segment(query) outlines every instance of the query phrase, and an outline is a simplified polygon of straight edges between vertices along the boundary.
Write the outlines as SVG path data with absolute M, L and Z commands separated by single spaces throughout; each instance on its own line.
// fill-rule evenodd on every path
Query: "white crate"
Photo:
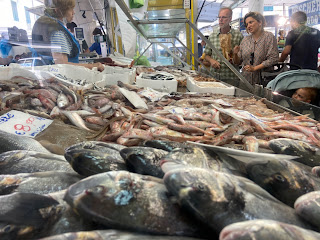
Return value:
M 105 66 L 105 68 L 103 72 L 103 79 L 106 83 L 108 85 L 116 85 L 118 81 L 129 84 L 133 84 L 135 80 L 136 74 L 136 69 L 130 69 L 126 68 L 109 66 Z
M 172 80 L 154 80 L 143 78 L 144 73 L 141 73 L 140 75 L 136 77 L 136 85 L 140 87 L 149 87 L 153 89 L 162 91 L 171 92 L 176 92 L 177 90 L 178 82 L 175 78 Z M 173 75 L 166 73 L 164 74 L 169 75 L 170 75 L 173 77 L 174 77 Z M 156 72 L 152 73 L 155 74 Z
M 233 96 L 235 92 L 235 87 L 230 87 L 226 85 L 221 82 L 199 82 L 195 81 L 192 77 L 188 77 L 187 80 L 187 89 L 191 92 L 193 92 L 206 93 L 206 92 Z

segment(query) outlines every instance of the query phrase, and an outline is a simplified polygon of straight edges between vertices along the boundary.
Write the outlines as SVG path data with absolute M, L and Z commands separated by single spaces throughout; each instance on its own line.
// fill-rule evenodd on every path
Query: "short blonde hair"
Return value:
M 69 9 L 74 9 L 75 5 L 75 0 L 45 0 L 45 5 L 46 7 L 45 12 L 51 16 L 54 17 L 63 17 Z

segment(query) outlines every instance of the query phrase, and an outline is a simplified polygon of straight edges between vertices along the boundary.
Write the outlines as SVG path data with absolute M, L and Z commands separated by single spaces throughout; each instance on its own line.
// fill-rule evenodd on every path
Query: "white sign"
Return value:
M 29 114 L 14 110 L 0 116 L 0 130 L 13 134 L 23 136 L 34 138 L 37 134 L 41 132 L 49 126 L 53 121 L 51 120 L 35 116 Z
M 184 0 L 184 9 L 190 9 L 191 7 L 191 1 L 189 0 Z

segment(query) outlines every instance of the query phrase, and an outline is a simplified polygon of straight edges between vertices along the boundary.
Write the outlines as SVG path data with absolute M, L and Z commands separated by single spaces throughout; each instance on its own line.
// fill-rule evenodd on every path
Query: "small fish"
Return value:
M 62 92 L 58 95 L 57 100 L 57 106 L 61 109 L 68 107 L 70 104 L 70 102 L 67 96 Z
M 231 224 L 224 228 L 220 234 L 219 240 L 266 240 L 270 239 L 285 240 L 315 240 L 320 239 L 320 233 L 313 231 L 301 228 L 294 225 L 288 224 L 282 222 L 269 220 L 252 220 L 250 221 L 245 221 L 237 223 Z

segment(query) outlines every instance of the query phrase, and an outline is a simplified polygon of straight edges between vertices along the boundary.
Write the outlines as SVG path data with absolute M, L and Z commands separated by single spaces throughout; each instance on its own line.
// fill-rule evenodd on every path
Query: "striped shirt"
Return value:
M 229 68 L 226 64 L 222 62 L 222 61 L 208 45 L 206 45 L 204 53 L 207 55 L 211 56 L 211 58 L 217 61 L 221 64 L 220 69 L 216 69 L 211 67 L 211 71 L 218 79 L 223 80 L 238 79 L 238 78 Z M 220 29 L 217 29 L 210 35 L 208 40 L 209 40 L 212 45 L 223 55 L 222 48 L 221 50 L 220 35 Z M 231 28 L 231 29 L 228 34 L 231 34 L 231 51 L 235 46 L 240 45 L 240 44 L 243 38 L 243 36 L 240 31 Z M 237 70 L 239 66 L 234 65 Z M 229 53 L 232 55 L 232 52 Z
M 57 31 L 53 33 L 51 37 L 51 48 L 52 46 L 51 52 L 54 53 L 61 53 L 65 54 L 70 55 L 72 48 L 72 44 L 69 39 L 63 31 Z
M 279 59 L 279 55 L 277 45 L 277 41 L 274 35 L 270 32 L 264 31 L 257 41 L 255 42 L 252 35 L 246 36 L 241 43 L 240 48 L 238 55 L 241 61 L 243 66 L 250 65 L 251 60 L 253 59 L 253 63 L 251 65 L 256 66 L 262 63 L 265 68 L 273 65 L 277 63 Z M 251 72 L 243 71 L 242 74 L 246 79 L 248 81 L 252 84 L 259 83 L 261 78 L 260 71 Z

